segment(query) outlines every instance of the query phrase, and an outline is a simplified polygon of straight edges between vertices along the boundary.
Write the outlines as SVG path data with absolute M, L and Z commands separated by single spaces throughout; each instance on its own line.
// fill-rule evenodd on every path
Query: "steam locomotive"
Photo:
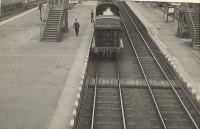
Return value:
M 120 51 L 123 47 L 122 36 L 121 24 L 121 20 L 120 16 L 119 9 L 116 4 L 115 4 L 111 1 L 105 1 L 99 3 L 96 8 L 96 14 L 94 26 L 94 34 L 92 43 L 91 52 L 95 55 L 102 56 L 110 58 L 112 57 L 116 57 Z

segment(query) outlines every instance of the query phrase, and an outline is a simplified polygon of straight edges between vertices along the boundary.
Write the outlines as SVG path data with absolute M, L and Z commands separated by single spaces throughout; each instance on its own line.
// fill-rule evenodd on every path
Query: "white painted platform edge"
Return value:
M 70 126 L 73 127 L 74 125 L 75 120 L 76 118 L 75 119 L 76 113 L 76 111 L 78 107 L 77 106 L 80 99 L 80 94 L 83 89 L 83 83 L 85 78 L 85 74 L 87 69 L 86 69 L 88 64 L 90 49 L 90 45 L 92 44 L 89 44 L 87 49 L 87 53 L 85 55 L 85 59 L 84 68 L 83 72 L 84 71 L 80 82 L 80 86 L 78 87 L 77 96 L 77 100 L 76 100 L 74 109 L 72 115 L 73 113 L 73 117 L 70 121 Z M 92 36 L 90 36 L 90 40 L 88 41 L 92 41 Z
M 81 44 L 80 48 L 82 48 L 83 47 L 87 49 L 84 52 L 84 59 L 81 59 L 82 62 L 84 62 L 84 66 L 81 68 L 80 73 L 80 82 L 79 86 L 77 86 L 76 96 L 74 104 L 74 108 L 72 114 L 71 119 L 68 124 L 66 115 L 63 114 L 64 112 L 67 113 L 67 110 L 70 110 L 65 108 L 66 104 L 65 101 L 66 95 L 66 91 L 65 87 L 67 86 L 68 82 L 70 82 L 71 81 L 69 77 L 68 78 L 66 81 L 66 83 L 61 95 L 56 111 L 55 111 L 51 121 L 50 121 L 48 129 L 66 129 L 66 124 L 68 128 L 69 126 L 73 127 L 74 123 L 74 119 L 76 115 L 76 111 L 78 103 L 80 98 L 78 97 L 77 97 L 80 93 L 83 88 L 82 89 L 84 76 L 86 70 L 88 58 L 89 58 L 88 53 L 89 55 L 89 47 L 84 45 L 84 42 L 92 41 L 92 37 L 93 29 L 92 27 L 88 27 L 90 28 L 86 29 L 87 31 L 84 36 L 82 42 L 81 40 Z M 72 73 L 77 70 L 76 61 L 80 62 L 81 55 L 82 57 L 83 55 L 79 53 L 83 51 L 84 50 L 79 50 L 79 51 L 74 62 L 75 62 L 74 65 L 71 70 L 70 73 Z M 91 26 L 90 23 L 89 26 Z M 91 36 L 88 36 L 89 35 Z
M 172 67 L 175 72 L 180 80 L 184 83 L 188 90 L 191 94 L 194 99 L 200 104 L 200 95 L 197 94 L 196 90 L 192 88 L 191 83 L 190 85 L 186 78 L 180 70 L 176 65 L 175 60 L 174 62 L 174 57 L 165 49 L 167 48 L 161 40 L 159 39 L 157 30 L 156 29 L 156 28 L 143 17 L 140 12 L 135 9 L 134 8 L 134 12 L 138 18 L 142 21 L 148 32 L 148 33 L 155 43 L 156 45 L 164 56 L 165 58 Z M 127 2 L 128 5 L 132 4 L 130 3 L 132 2 Z
M 19 18 L 32 12 L 36 10 L 37 8 L 36 6 L 35 8 L 31 9 L 20 14 L 10 18 L 4 21 L 0 22 L 0 26 L 3 25 L 4 25 Z

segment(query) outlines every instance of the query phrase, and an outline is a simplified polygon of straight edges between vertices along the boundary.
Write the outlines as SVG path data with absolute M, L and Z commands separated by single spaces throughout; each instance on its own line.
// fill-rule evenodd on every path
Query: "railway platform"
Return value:
M 63 129 L 71 128 L 70 122 L 73 118 L 73 111 L 75 107 L 75 103 L 77 99 L 77 95 L 82 78 L 85 71 L 88 54 L 88 51 L 92 36 L 93 30 L 93 24 L 90 23 L 90 11 L 95 8 L 97 3 L 94 1 L 86 1 L 76 5 L 74 9 L 70 10 L 68 15 L 69 21 L 69 28 L 68 33 L 63 34 L 63 38 L 61 42 L 40 42 L 40 27 L 39 12 L 36 8 L 7 20 L 0 22 L 0 101 L 0 128 L 3 129 Z M 73 22 L 76 17 L 80 23 L 80 32 L 77 38 L 73 29 Z M 83 15 L 80 15 L 80 11 Z
M 127 3 L 132 10 L 133 10 L 136 15 L 146 27 L 153 40 L 154 40 L 156 44 L 168 61 L 173 67 L 174 70 L 182 81 L 186 84 L 189 91 L 198 102 L 200 103 L 200 70 L 199 71 L 200 65 L 200 54 L 199 50 L 194 50 L 192 47 L 192 41 L 189 39 L 183 39 L 176 37 L 177 27 L 178 25 L 176 19 L 174 22 L 170 22 L 166 23 L 166 19 L 163 17 L 163 13 L 160 9 L 152 7 L 150 3 L 142 2 L 143 3 L 137 2 L 127 2 Z

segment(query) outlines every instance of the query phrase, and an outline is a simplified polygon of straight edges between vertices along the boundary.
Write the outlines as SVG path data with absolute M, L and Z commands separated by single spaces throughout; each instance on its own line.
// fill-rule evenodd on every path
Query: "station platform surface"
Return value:
M 75 5 L 75 9 L 69 10 L 68 14 L 69 22 L 69 28 L 68 32 L 64 34 L 61 42 L 40 42 L 40 27 L 39 12 L 36 8 L 0 23 L 0 129 L 58 129 L 70 127 L 70 120 L 74 118 L 72 113 L 75 107 L 74 104 L 77 99 L 78 86 L 80 86 L 80 82 L 85 71 L 87 56 L 88 58 L 88 47 L 91 41 L 93 30 L 93 24 L 90 23 L 90 11 L 95 8 L 97 3 L 93 1 L 88 1 Z M 76 17 L 80 23 L 80 32 L 77 38 L 73 29 L 73 22 Z
M 142 22 L 146 27 L 148 31 L 148 32 L 159 48 L 173 67 L 178 74 L 181 79 L 185 82 L 190 90 L 190 91 L 197 100 L 199 103 L 200 101 L 200 51 L 198 50 L 194 50 L 192 47 L 192 43 L 191 39 L 182 39 L 177 37 L 176 34 L 178 26 L 177 22 L 179 21 L 175 20 L 173 23 L 172 21 L 166 22 L 166 18 L 162 17 L 164 16 L 162 11 L 158 8 L 153 7 L 150 3 L 144 2 L 127 2 L 127 3 Z

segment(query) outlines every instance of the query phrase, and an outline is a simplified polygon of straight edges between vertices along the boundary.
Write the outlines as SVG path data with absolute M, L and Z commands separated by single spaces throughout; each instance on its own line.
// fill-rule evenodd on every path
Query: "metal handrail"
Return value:
M 192 18 L 189 8 L 187 3 L 185 3 L 186 5 L 187 10 L 192 23 L 192 25 L 194 29 L 194 37 L 196 34 L 196 30 L 193 19 Z
M 60 32 L 61 27 L 62 23 L 62 19 L 63 13 L 65 6 L 65 1 L 67 0 L 62 0 L 61 13 L 60 14 L 59 23 L 57 27 L 57 31 L 58 33 L 57 34 L 61 33 Z
M 118 62 L 117 64 L 117 73 L 118 85 L 120 97 L 120 101 L 122 112 L 123 126 L 124 128 L 122 129 L 126 129 L 126 123 L 124 109 L 124 105 L 122 96 L 122 92 L 121 85 L 119 79 L 120 81 L 119 67 Z
M 49 4 L 50 0 L 47 0 L 47 1 L 44 13 L 42 16 L 42 20 L 40 26 L 40 41 L 43 37 L 46 25 L 48 19 L 49 11 L 49 7 L 50 9 Z M 44 21 L 45 19 L 45 23 Z
M 138 32 L 140 36 L 144 42 L 151 54 L 156 62 L 160 69 L 163 73 L 165 77 L 169 83 L 175 94 L 178 99 L 182 105 L 187 114 L 194 125 L 196 129 L 200 129 L 199 128 L 194 120 L 191 115 L 189 111 L 188 110 L 180 97 L 177 92 L 173 85 L 164 71 L 162 67 L 155 56 L 152 51 L 148 45 L 146 41 L 140 32 L 138 28 L 135 24 L 132 19 L 131 20 Z
M 95 90 L 94 94 L 93 107 L 92 116 L 91 129 L 94 129 L 94 119 L 95 115 L 96 101 L 97 88 L 98 82 L 98 73 L 99 75 L 98 65 L 96 71 L 95 85 Z

